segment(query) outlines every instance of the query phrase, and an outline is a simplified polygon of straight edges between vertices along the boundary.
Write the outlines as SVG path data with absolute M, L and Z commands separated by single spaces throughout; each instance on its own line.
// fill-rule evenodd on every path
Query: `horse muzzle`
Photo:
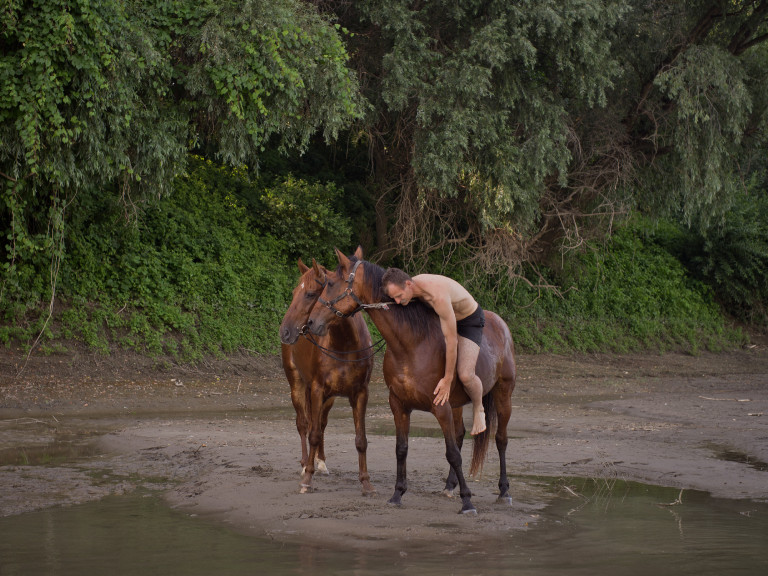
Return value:
M 296 343 L 301 332 L 299 328 L 290 326 L 286 326 L 280 328 L 280 339 L 283 344 L 291 345 Z
M 317 336 L 323 336 L 327 333 L 328 329 L 326 322 L 316 322 L 309 320 L 307 324 L 304 328 L 310 333 Z

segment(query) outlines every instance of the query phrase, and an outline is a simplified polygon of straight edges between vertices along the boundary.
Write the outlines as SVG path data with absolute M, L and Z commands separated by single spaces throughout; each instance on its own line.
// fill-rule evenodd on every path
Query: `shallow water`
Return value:
M 367 552 L 322 549 L 318 547 L 284 544 L 240 534 L 227 527 L 169 509 L 155 494 L 138 493 L 67 508 L 58 508 L 0 519 L 0 576 L 75 575 L 252 575 L 257 574 L 370 575 L 492 574 L 541 575 L 565 571 L 578 575 L 711 575 L 768 574 L 768 505 L 747 501 L 717 500 L 698 492 L 680 491 L 621 482 L 605 483 L 574 479 L 565 486 L 552 486 L 561 493 L 534 527 L 459 555 L 435 555 L 426 543 L 408 542 L 408 549 Z

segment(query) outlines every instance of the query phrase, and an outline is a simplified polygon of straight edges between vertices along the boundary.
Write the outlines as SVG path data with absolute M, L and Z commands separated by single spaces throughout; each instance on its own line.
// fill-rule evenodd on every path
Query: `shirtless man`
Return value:
M 476 435 L 486 430 L 484 410 L 482 404 L 482 382 L 474 371 L 479 353 L 485 319 L 483 310 L 465 288 L 454 280 L 441 275 L 425 274 L 418 275 L 412 278 L 402 270 L 395 268 L 389 268 L 382 278 L 382 287 L 385 293 L 398 304 L 405 306 L 414 298 L 419 299 L 434 309 L 439 318 L 446 345 L 446 359 L 445 372 L 434 390 L 434 405 L 443 405 L 449 398 L 452 381 L 457 369 L 459 378 L 473 404 L 473 424 L 471 434 Z

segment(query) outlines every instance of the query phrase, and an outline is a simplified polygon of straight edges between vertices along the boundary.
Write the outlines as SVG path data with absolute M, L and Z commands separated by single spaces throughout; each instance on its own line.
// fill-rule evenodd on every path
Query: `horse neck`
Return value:
M 408 331 L 408 328 L 395 321 L 393 317 L 388 310 L 372 309 L 365 309 L 372 321 L 376 326 L 387 345 L 388 350 L 395 352 L 408 349 L 407 348 L 402 337 L 404 331 Z
M 365 310 L 387 344 L 387 348 L 393 352 L 405 347 L 400 338 L 403 331 L 409 329 L 396 321 L 395 321 L 390 311 L 385 309 L 371 308 L 366 308 Z M 374 298 L 374 291 L 371 278 L 366 277 L 366 280 L 356 286 L 354 289 L 360 301 L 364 304 L 373 304 L 378 301 Z M 394 301 L 390 306 L 395 306 Z
M 329 342 L 333 345 L 334 349 L 343 349 L 343 350 L 359 348 L 362 344 L 363 339 L 362 328 L 353 318 L 348 318 L 335 323 L 330 324 L 327 335 Z

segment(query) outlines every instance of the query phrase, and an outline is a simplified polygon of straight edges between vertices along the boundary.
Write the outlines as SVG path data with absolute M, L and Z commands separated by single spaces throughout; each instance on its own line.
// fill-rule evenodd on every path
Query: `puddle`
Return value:
M 686 491 L 616 481 L 610 487 L 604 482 L 576 479 L 569 487 L 579 496 L 566 500 L 557 500 L 548 511 L 549 521 L 561 522 L 566 529 L 565 535 L 556 542 L 558 556 L 569 559 L 562 566 L 571 574 L 618 574 L 627 575 L 652 573 L 681 575 L 712 574 L 747 575 L 764 574 L 768 568 L 765 548 L 768 543 L 768 505 L 751 501 L 715 499 L 702 492 Z
M 714 499 L 703 493 L 650 486 L 613 480 L 523 478 L 514 481 L 545 486 L 557 495 L 531 528 L 471 546 L 470 553 L 438 554 L 431 543 L 412 538 L 398 548 L 384 540 L 379 551 L 348 550 L 340 540 L 337 548 L 322 548 L 297 542 L 281 543 L 236 532 L 230 527 L 170 509 L 154 490 L 104 498 L 99 501 L 0 518 L 0 576 L 61 576 L 182 574 L 186 576 L 209 575 L 298 574 L 356 576 L 420 576 L 462 574 L 541 576 L 564 572 L 578 576 L 670 574 L 692 576 L 707 574 L 750 575 L 768 573 L 768 503 Z M 94 456 L 94 437 L 136 420 L 135 416 L 99 422 L 82 418 L 67 425 L 23 418 L 0 427 L 0 465 L 55 464 Z M 765 464 L 740 453 L 728 454 L 719 446 L 719 456 L 765 470 Z M 411 428 L 412 436 L 441 437 L 440 428 L 416 425 Z M 190 419 L 212 419 L 212 414 L 182 415 Z M 261 418 L 260 412 L 248 412 L 250 418 Z
M 753 576 L 768 571 L 765 548 L 768 543 L 768 505 L 752 502 L 713 499 L 702 493 L 676 490 L 631 483 L 568 479 L 566 484 L 552 484 L 561 495 L 542 514 L 542 519 L 534 528 L 491 541 L 465 555 L 436 554 L 426 543 L 410 542 L 405 550 L 355 551 L 308 546 L 275 543 L 267 538 L 248 537 L 229 528 L 170 509 L 154 494 L 135 493 L 68 508 L 57 508 L 0 519 L 0 574 L 32 576 L 55 574 L 60 576 L 182 574 L 189 576 L 217 574 L 237 575 L 274 574 L 352 575 L 356 576 L 482 574 L 548 575 L 566 571 L 571 575 L 644 575 L 651 573 L 699 576 L 718 573 Z
M 730 449 L 725 449 L 718 452 L 718 458 L 726 461 L 739 463 L 747 465 L 758 471 L 764 472 L 768 471 L 768 463 L 762 461 L 749 455 L 739 451 Z
M 88 458 L 98 455 L 99 451 L 94 444 L 66 441 L 55 441 L 43 446 L 35 446 L 11 448 L 0 450 L 0 466 L 12 465 L 23 466 L 46 465 L 54 465 L 77 460 L 81 458 Z

